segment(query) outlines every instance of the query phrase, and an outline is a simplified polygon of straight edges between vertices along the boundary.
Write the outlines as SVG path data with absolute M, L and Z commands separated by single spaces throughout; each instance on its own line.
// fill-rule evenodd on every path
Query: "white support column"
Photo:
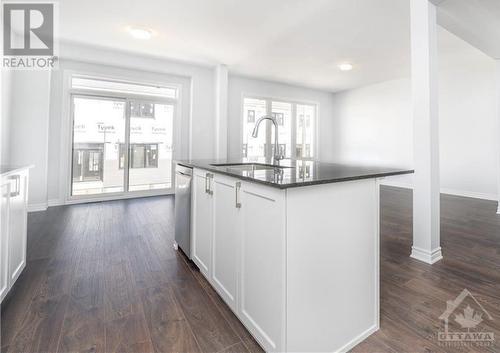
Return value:
M 496 99 L 497 113 L 496 111 L 498 129 L 497 130 L 497 139 L 500 139 L 500 57 L 496 61 Z M 498 205 L 497 210 L 497 214 L 500 214 L 500 142 L 498 142 L 497 147 L 498 151 L 497 155 L 499 166 L 498 164 L 497 176 L 498 184 L 497 188 Z
M 440 243 L 440 184 L 439 161 L 438 108 L 438 73 L 437 50 L 437 28 L 436 7 L 428 0 L 411 0 L 411 55 L 412 107 L 414 126 L 414 164 L 415 168 L 413 200 L 413 243 L 411 257 L 430 264 L 434 263 L 442 259 Z
M 215 130 L 215 139 L 216 149 L 215 153 L 217 159 L 226 159 L 228 156 L 227 146 L 228 140 L 227 119 L 228 111 L 227 113 L 228 105 L 228 71 L 227 66 L 221 64 L 216 67 L 215 72 Z

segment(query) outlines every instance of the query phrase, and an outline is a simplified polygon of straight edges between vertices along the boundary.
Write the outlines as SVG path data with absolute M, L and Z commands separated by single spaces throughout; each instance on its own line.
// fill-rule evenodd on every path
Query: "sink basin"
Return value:
M 258 163 L 227 163 L 225 164 L 211 164 L 212 166 L 237 170 L 244 171 L 267 170 L 269 170 L 291 168 L 291 167 L 275 165 Z

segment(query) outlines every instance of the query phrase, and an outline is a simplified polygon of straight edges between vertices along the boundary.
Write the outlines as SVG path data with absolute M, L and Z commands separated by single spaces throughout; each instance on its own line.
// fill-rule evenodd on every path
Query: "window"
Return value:
M 75 90 L 90 91 L 111 92 L 120 94 L 137 95 L 155 97 L 159 97 L 176 99 L 178 94 L 178 89 L 175 87 L 166 87 L 126 82 L 90 77 L 86 76 L 74 75 L 71 80 L 71 88 Z
M 173 171 L 172 165 L 173 157 L 173 128 L 176 104 L 177 88 L 171 87 L 160 87 L 74 76 L 72 80 L 72 88 L 71 95 L 73 126 L 72 174 L 71 195 L 75 196 L 163 189 L 172 189 Z M 110 97 L 107 92 L 112 92 Z
M 78 143 L 74 145 L 73 154 L 73 180 L 78 181 L 87 181 L 102 180 L 103 176 L 102 171 L 102 165 L 104 146 L 98 143 L 94 144 L 84 144 Z
M 250 123 L 254 123 L 255 121 L 255 110 L 248 110 L 247 115 L 247 122 Z
M 278 142 L 281 153 L 287 158 L 310 159 L 314 158 L 315 152 L 314 148 L 316 131 L 315 131 L 316 113 L 317 109 L 316 105 L 282 101 L 267 99 L 261 99 L 246 97 L 243 101 L 243 128 L 242 157 L 257 161 L 261 158 L 274 155 L 274 135 L 275 131 L 270 121 L 263 122 L 259 129 L 259 134 L 257 138 L 250 137 L 255 125 L 255 121 L 263 115 L 270 115 L 276 118 L 278 126 Z
M 243 123 L 243 144 L 246 157 L 252 159 L 256 159 L 265 155 L 267 136 L 267 124 L 262 125 L 259 130 L 259 134 L 257 138 L 252 138 L 251 136 L 255 123 L 255 117 L 258 116 L 266 115 L 266 101 L 258 99 L 245 98 L 244 103 L 244 112 L 243 116 L 245 117 Z M 249 116 L 254 117 L 249 121 Z
M 298 117 L 297 121 L 296 136 L 296 154 L 297 158 L 302 159 L 308 159 L 313 158 L 314 154 L 315 126 L 315 118 L 316 110 L 314 106 L 301 104 L 297 104 L 297 108 L 296 108 Z
M 129 156 L 130 160 L 130 168 L 158 168 L 158 144 L 130 144 L 130 150 L 131 152 Z M 120 144 L 120 160 L 119 169 L 124 169 L 125 153 L 126 149 L 124 144 Z
M 278 125 L 283 126 L 284 124 L 284 114 L 282 113 L 277 113 L 273 112 L 272 115 L 277 121 Z
M 131 116 L 135 118 L 154 118 L 154 104 L 150 103 L 143 103 L 131 102 Z

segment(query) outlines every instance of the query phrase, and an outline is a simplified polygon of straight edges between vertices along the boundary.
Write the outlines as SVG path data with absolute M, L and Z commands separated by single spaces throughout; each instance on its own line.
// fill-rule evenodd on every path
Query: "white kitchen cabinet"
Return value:
M 212 249 L 213 223 L 213 193 L 211 189 L 213 182 L 213 174 L 198 169 L 194 169 L 193 174 L 192 224 L 192 234 L 191 245 L 192 243 L 191 255 L 193 262 L 197 265 L 204 276 L 209 280 L 211 273 Z
M 9 263 L 8 254 L 9 250 L 8 243 L 9 233 L 8 235 L 9 211 L 9 205 L 10 183 L 7 179 L 2 178 L 2 182 L 0 186 L 1 198 L 0 213 L 1 211 L 0 220 L 1 233 L 0 236 L 0 303 L 6 295 L 9 289 L 9 273 L 8 269 Z
M 1 216 L 0 225 L 1 229 L 0 242 L 0 301 L 4 299 L 10 289 L 23 271 L 26 265 L 27 231 L 27 213 L 28 181 L 29 175 L 28 168 L 20 168 L 10 170 L 1 175 Z
M 28 179 L 27 170 L 10 175 L 11 187 L 9 207 L 9 266 L 9 279 L 11 283 L 15 282 L 26 265 L 27 237 L 27 185 Z
M 238 200 L 238 194 L 240 191 L 241 182 L 236 179 L 216 174 L 214 178 L 213 188 L 214 206 L 214 223 L 212 261 L 212 270 L 211 283 L 219 294 L 233 311 L 237 311 L 237 290 L 238 268 L 238 256 L 241 230 L 240 211 Z
M 238 316 L 266 351 L 284 351 L 285 291 L 285 191 L 252 183 L 243 183 L 241 194 L 241 211 L 242 225 L 240 267 L 240 295 Z
M 195 168 L 193 174 L 193 215 L 192 259 L 222 298 L 267 351 L 282 351 L 284 346 L 285 309 L 285 191 L 265 186 L 245 182 L 220 174 L 214 174 Z

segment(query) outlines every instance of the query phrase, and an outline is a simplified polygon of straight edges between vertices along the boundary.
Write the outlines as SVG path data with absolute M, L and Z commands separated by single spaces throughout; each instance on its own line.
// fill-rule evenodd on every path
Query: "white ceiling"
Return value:
M 409 75 L 409 0 L 167 0 L 60 0 L 60 37 L 64 41 L 101 46 L 142 54 L 181 60 L 208 65 L 223 63 L 228 65 L 230 72 L 250 76 L 336 91 L 401 77 Z M 149 42 L 133 39 L 125 30 L 128 25 L 147 27 L 155 30 L 156 34 Z M 449 17 L 453 17 L 453 6 L 447 4 L 457 1 L 462 4 L 463 11 L 468 10 L 468 2 L 490 2 L 499 4 L 500 0 L 446 0 L 443 4 Z M 336 65 L 346 61 L 354 64 L 354 71 L 340 72 Z
M 250 1 L 228 0 L 84 0 L 60 0 L 60 36 L 63 40 L 107 47 L 139 53 L 212 65 L 218 63 L 228 64 L 229 72 L 310 86 L 334 91 L 402 76 L 408 72 L 409 40 L 409 5 L 407 1 L 395 0 L 254 0 Z M 129 25 L 146 26 L 158 32 L 150 41 L 139 41 L 129 36 L 125 29 Z M 354 70 L 347 73 L 338 71 L 337 65 L 345 61 L 354 63 Z
M 500 59 L 500 0 L 445 0 L 439 5 L 438 20 L 439 24 L 448 30 L 482 51 L 491 57 Z

